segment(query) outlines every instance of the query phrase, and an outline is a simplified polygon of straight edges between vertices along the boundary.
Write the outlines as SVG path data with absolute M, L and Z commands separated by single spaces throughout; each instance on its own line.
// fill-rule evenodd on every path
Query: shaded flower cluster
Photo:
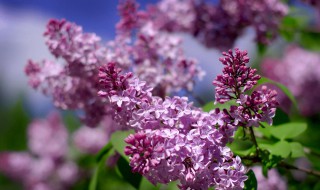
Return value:
M 225 121 L 229 118 L 218 110 L 214 110 L 208 113 L 194 107 L 189 103 L 187 98 L 183 97 L 175 97 L 162 99 L 151 94 L 152 89 L 129 73 L 121 73 L 120 69 L 116 68 L 115 63 L 109 63 L 100 69 L 100 78 L 101 88 L 100 95 L 113 105 L 115 121 L 124 126 L 135 129 L 136 133 L 128 136 L 125 140 L 129 145 L 125 149 L 125 153 L 130 156 L 130 163 L 133 172 L 138 172 L 143 175 L 154 184 L 159 183 L 168 183 L 176 180 L 180 181 L 179 189 L 207 189 L 214 186 L 218 189 L 243 188 L 246 179 L 245 170 L 239 157 L 235 157 L 225 143 L 231 141 L 235 128 L 237 127 Z
M 319 94 L 320 80 L 320 58 L 319 54 L 301 49 L 300 47 L 294 46 L 289 46 L 285 51 L 283 58 L 279 59 L 275 59 L 269 58 L 264 60 L 262 64 L 262 71 L 264 75 L 287 86 L 292 93 L 296 97 L 298 104 L 300 110 L 303 115 L 312 115 L 318 113 L 320 105 L 318 101 L 314 101 L 320 98 Z M 285 95 L 283 95 L 278 97 L 282 107 L 286 110 L 290 110 L 290 104 L 286 99 Z
M 22 183 L 25 189 L 40 190 L 44 189 L 57 190 L 69 189 L 76 181 L 79 176 L 79 170 L 76 164 L 67 158 L 68 144 L 68 134 L 66 129 L 57 113 L 53 113 L 45 120 L 36 120 L 31 123 L 28 129 L 28 142 L 29 152 L 4 152 L 0 153 L 0 172 L 1 172 Z
M 215 47 L 224 50 L 233 46 L 236 39 L 241 35 L 245 28 L 250 26 L 254 28 L 256 33 L 256 40 L 260 43 L 267 44 L 277 36 L 279 25 L 282 17 L 286 15 L 288 11 L 288 7 L 278 0 L 249 0 L 245 1 L 239 0 L 220 0 L 217 4 L 213 4 L 200 0 L 163 0 L 156 5 L 150 7 L 148 11 L 151 18 L 154 19 L 160 29 L 169 31 L 180 32 L 186 32 L 191 34 L 207 47 Z
M 282 178 L 278 171 L 274 168 L 268 171 L 268 177 L 263 176 L 263 174 L 261 166 L 255 166 L 251 169 L 254 171 L 257 181 L 258 186 L 257 189 L 260 190 L 264 190 L 266 187 L 271 190 L 286 190 L 287 188 L 287 183 L 283 177 Z
M 320 9 L 320 2 L 316 0 L 301 0 L 304 2 L 313 6 L 319 11 Z
M 91 154 L 95 154 L 99 152 L 108 142 L 112 133 L 116 130 L 117 130 L 116 126 L 114 126 L 114 122 L 110 116 L 108 116 L 103 119 L 100 125 L 94 128 L 91 128 L 87 126 L 82 126 L 75 131 L 72 135 L 73 142 L 76 148 L 82 152 L 82 153 Z
M 277 92 L 269 89 L 264 85 L 260 91 L 253 91 L 251 95 L 244 94 L 245 92 L 253 88 L 257 83 L 260 78 L 260 76 L 256 74 L 256 70 L 246 66 L 249 61 L 249 58 L 246 51 L 240 51 L 239 49 L 235 49 L 235 53 L 231 50 L 222 54 L 225 56 L 220 58 L 221 63 L 225 65 L 222 75 L 217 76 L 213 83 L 216 86 L 215 91 L 216 103 L 224 103 L 231 100 L 234 100 L 240 105 L 236 106 L 231 106 L 229 114 L 235 125 L 246 126 L 259 126 L 259 122 L 266 122 L 272 125 L 272 118 L 274 117 L 277 104 L 276 98 Z

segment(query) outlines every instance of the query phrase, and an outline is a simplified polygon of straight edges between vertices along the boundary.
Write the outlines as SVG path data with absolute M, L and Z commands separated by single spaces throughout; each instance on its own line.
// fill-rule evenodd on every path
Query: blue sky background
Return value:
M 46 14 L 51 15 L 56 18 L 65 18 L 78 24 L 79 25 L 83 26 L 84 30 L 88 32 L 94 32 L 103 37 L 112 38 L 115 34 L 115 24 L 118 22 L 119 18 L 117 11 L 118 0 L 0 0 L 0 4 L 12 10 L 12 14 L 19 11 L 28 9 L 37 11 L 42 12 Z M 137 0 L 143 9 L 148 3 L 154 3 L 158 0 Z

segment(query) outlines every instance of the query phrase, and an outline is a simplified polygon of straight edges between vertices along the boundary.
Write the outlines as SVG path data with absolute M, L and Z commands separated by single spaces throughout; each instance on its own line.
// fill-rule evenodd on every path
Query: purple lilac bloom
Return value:
M 83 122 L 89 126 L 97 126 L 108 113 L 108 105 L 103 105 L 99 96 L 97 96 L 98 88 L 98 68 L 102 65 L 109 62 L 116 62 L 117 66 L 125 70 L 133 70 L 135 75 L 149 82 L 154 88 L 156 93 L 163 97 L 172 92 L 182 89 L 192 90 L 195 78 L 201 77 L 203 73 L 199 68 L 196 60 L 185 57 L 182 50 L 180 38 L 173 36 L 170 34 L 156 30 L 152 22 L 143 22 L 144 18 L 143 14 L 137 11 L 138 5 L 133 1 L 123 1 L 119 6 L 119 11 L 122 17 L 117 26 L 117 35 L 114 40 L 106 44 L 102 44 L 101 39 L 93 33 L 84 33 L 81 27 L 65 20 L 49 20 L 45 34 L 46 44 L 50 51 L 57 59 L 56 61 L 50 61 L 46 60 L 39 62 L 29 61 L 25 69 L 26 74 L 29 78 L 29 84 L 34 88 L 53 98 L 54 105 L 63 109 L 80 110 L 85 114 L 82 118 Z M 127 35 L 136 29 L 135 35 Z
M 0 172 L 19 182 L 28 190 L 40 190 L 44 189 L 49 190 L 60 190 L 69 189 L 76 181 L 79 176 L 79 169 L 75 163 L 67 159 L 68 135 L 66 129 L 57 113 L 53 113 L 45 120 L 35 120 L 29 125 L 28 132 L 28 139 L 29 151 L 13 152 L 0 152 Z
M 217 76 L 213 83 L 216 87 L 215 90 L 216 91 L 215 96 L 215 101 L 221 103 L 227 102 L 232 99 L 240 99 L 241 94 L 251 89 L 255 84 L 256 86 L 258 80 L 262 77 L 256 74 L 256 70 L 245 65 L 249 62 L 249 58 L 246 51 L 240 51 L 239 49 L 235 49 L 235 54 L 231 49 L 227 52 L 223 52 L 223 57 L 219 59 L 222 64 L 226 66 L 223 69 L 223 74 Z
M 253 91 L 250 96 L 244 93 L 251 89 L 261 77 L 256 74 L 256 70 L 246 66 L 249 61 L 249 58 L 246 51 L 240 51 L 239 49 L 235 49 L 235 53 L 231 50 L 223 53 L 224 57 L 220 58 L 221 63 L 225 65 L 222 75 L 217 76 L 213 83 L 216 87 L 215 89 L 216 103 L 224 103 L 231 100 L 236 100 L 237 106 L 231 106 L 228 114 L 234 125 L 245 126 L 249 127 L 254 126 L 258 127 L 260 122 L 266 122 L 271 125 L 272 123 L 272 119 L 275 115 L 276 108 L 278 104 L 276 100 L 277 91 L 268 89 L 266 86 L 262 86 L 261 90 Z
M 320 88 L 320 57 L 317 53 L 305 50 L 297 46 L 291 46 L 287 47 L 282 58 L 278 59 L 273 59 L 269 58 L 264 60 L 262 64 L 262 71 L 264 75 L 287 86 L 296 98 L 298 103 L 298 106 L 302 114 L 308 116 L 318 113 L 320 110 L 320 105 L 319 101 L 314 101 L 320 98 L 318 89 Z M 279 101 L 286 111 L 290 109 L 290 103 L 288 106 L 286 99 L 286 95 L 279 96 Z
M 96 96 L 97 92 L 96 85 L 97 87 L 97 67 L 101 64 L 108 60 L 106 48 L 100 44 L 100 39 L 94 34 L 82 32 L 82 28 L 72 23 L 62 20 L 49 20 L 45 34 L 47 40 L 46 43 L 50 51 L 57 58 L 61 59 L 64 64 L 60 64 L 50 61 L 45 61 L 38 63 L 30 60 L 25 69 L 26 73 L 29 78 L 29 83 L 36 89 L 40 90 L 47 95 L 52 96 L 55 106 L 64 109 L 83 109 L 85 114 L 83 121 L 90 126 L 95 126 L 103 118 L 104 110 L 101 106 L 100 98 Z M 100 110 L 100 112 L 94 111 L 95 110 Z
M 287 188 L 287 184 L 286 180 L 282 177 L 281 176 L 276 169 L 272 169 L 268 171 L 268 178 L 264 177 L 263 175 L 261 166 L 254 166 L 252 169 L 254 172 L 257 180 L 258 188 L 256 189 L 261 190 L 267 189 L 274 190 L 286 190 Z
M 73 141 L 77 149 L 84 153 L 90 154 L 94 154 L 98 153 L 100 149 L 104 147 L 108 142 L 112 133 L 116 130 L 120 130 L 116 127 L 118 127 L 110 116 L 104 118 L 100 125 L 94 128 L 86 127 L 88 126 L 83 126 L 78 129 L 72 134 L 73 138 Z
M 39 156 L 57 158 L 63 157 L 67 153 L 68 149 L 68 134 L 67 130 L 63 124 L 60 117 L 57 113 L 53 113 L 48 116 L 46 120 L 40 119 L 35 120 L 29 125 L 28 130 L 28 144 L 30 151 Z
M 304 2 L 313 6 L 318 10 L 320 11 L 320 2 L 317 0 L 301 0 Z
M 147 17 L 147 12 L 138 10 L 139 5 L 133 0 L 126 0 L 121 2 L 118 8 L 121 16 L 121 19 L 117 26 L 118 39 L 124 44 L 130 47 L 129 50 L 132 60 L 132 64 L 133 74 L 139 77 L 139 79 L 149 82 L 154 89 L 153 93 L 158 95 L 163 98 L 172 92 L 182 89 L 192 90 L 195 77 L 200 79 L 203 75 L 203 71 L 199 69 L 197 61 L 194 59 L 186 57 L 182 48 L 182 39 L 175 35 L 164 31 L 159 30 L 158 24 L 153 20 Z M 185 77 L 179 77 L 183 75 Z
M 128 145 L 125 149 L 125 154 L 129 155 L 130 159 L 130 164 L 133 172 L 138 172 L 143 175 L 154 184 L 161 183 L 165 184 L 176 180 L 180 181 L 179 189 L 200 189 L 198 188 L 207 189 L 214 186 L 219 189 L 240 189 L 244 187 L 244 182 L 247 178 L 245 175 L 245 169 L 239 157 L 235 157 L 226 145 L 232 138 L 236 127 L 230 123 L 227 123 L 228 118 L 223 115 L 219 110 L 214 110 L 208 113 L 196 108 L 184 97 L 175 97 L 162 99 L 151 94 L 152 89 L 129 73 L 121 73 L 121 70 L 117 68 L 115 63 L 109 63 L 100 69 L 100 77 L 101 89 L 99 93 L 108 102 L 113 105 L 115 121 L 127 126 L 127 128 L 135 129 L 136 133 L 128 136 L 125 140 Z
M 277 0 L 248 0 L 244 1 L 240 0 L 221 0 L 216 5 L 214 4 L 196 0 L 162 0 L 157 4 L 149 7 L 148 12 L 150 18 L 154 20 L 158 28 L 172 32 L 186 32 L 191 34 L 206 46 L 209 47 L 215 47 L 224 50 L 233 46 L 234 42 L 242 33 L 246 27 L 254 27 L 256 34 L 256 40 L 260 43 L 267 44 L 277 36 L 279 24 L 281 20 L 288 12 L 288 6 Z

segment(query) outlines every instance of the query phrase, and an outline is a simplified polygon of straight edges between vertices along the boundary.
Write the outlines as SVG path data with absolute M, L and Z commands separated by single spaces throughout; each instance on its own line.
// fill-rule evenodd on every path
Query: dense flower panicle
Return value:
M 84 126 L 80 128 L 73 134 L 73 139 L 76 146 L 80 151 L 90 154 L 94 154 L 98 153 L 99 150 L 104 147 L 104 145 L 108 142 L 109 138 L 105 132 L 106 129 L 102 128 L 103 127 L 90 128 L 86 126 Z
M 96 64 L 100 62 L 105 60 L 107 55 L 105 47 L 101 45 L 101 39 L 93 33 L 83 33 L 82 28 L 73 23 L 67 21 L 63 19 L 61 21 L 52 19 L 47 23 L 47 29 L 44 34 L 47 39 L 46 43 L 50 51 L 57 57 L 61 57 L 65 59 L 69 63 L 73 63 L 73 62 L 85 64 Z
M 220 58 L 221 63 L 225 65 L 223 71 L 223 75 L 218 75 L 216 79 L 212 82 L 216 86 L 215 90 L 216 102 L 223 103 L 234 99 L 239 106 L 231 106 L 229 112 L 226 110 L 228 116 L 231 123 L 236 126 L 242 126 L 247 127 L 254 126 L 258 127 L 260 122 L 266 122 L 271 125 L 272 123 L 272 119 L 275 115 L 276 107 L 279 105 L 276 99 L 277 93 L 275 90 L 269 90 L 266 86 L 262 86 L 261 90 L 255 91 L 250 95 L 245 94 L 245 92 L 251 89 L 255 85 L 260 78 L 260 76 L 256 74 L 256 70 L 246 66 L 249 61 L 249 57 L 247 57 L 247 52 L 235 49 L 235 54 L 233 54 L 232 50 L 223 53 L 224 57 Z
M 235 49 L 235 55 L 232 50 L 223 53 L 224 56 L 219 59 L 221 63 L 225 66 L 223 70 L 223 75 L 218 75 L 212 83 L 216 86 L 215 91 L 216 91 L 215 96 L 215 102 L 223 103 L 232 99 L 239 99 L 241 94 L 248 90 L 250 90 L 253 86 L 257 84 L 257 80 L 259 80 L 260 76 L 256 74 L 256 70 L 246 66 L 249 61 L 249 58 L 246 51 L 240 51 L 239 49 Z
M 153 22 L 147 22 L 142 26 L 140 31 L 137 34 L 137 39 L 133 45 L 133 59 L 135 64 L 133 68 L 134 73 L 142 80 L 148 81 L 155 90 L 154 94 L 158 91 L 162 91 L 163 97 L 171 92 L 180 90 L 181 89 L 186 89 L 190 91 L 193 89 L 194 79 L 197 78 L 201 79 L 203 75 L 203 71 L 198 67 L 198 63 L 195 59 L 189 58 L 185 56 L 181 46 L 182 41 L 179 37 L 157 30 Z
M 296 98 L 298 103 L 298 106 L 302 114 L 308 116 L 318 113 L 320 111 L 319 107 L 320 107 L 319 101 L 314 101 L 320 98 L 319 94 L 320 82 L 320 57 L 317 53 L 311 52 L 304 50 L 299 47 L 295 46 L 289 46 L 285 51 L 283 58 L 277 59 L 265 59 L 262 64 L 262 70 L 263 74 L 272 79 L 286 85 Z M 290 110 L 290 103 L 287 103 L 285 94 L 279 97 L 280 105 L 286 110 Z
M 68 189 L 75 183 L 79 176 L 79 170 L 77 165 L 71 161 L 67 159 L 68 135 L 66 129 L 62 123 L 60 118 L 56 112 L 48 116 L 47 120 L 36 120 L 31 123 L 28 129 L 28 140 L 29 152 L 26 151 L 22 152 L 4 152 L 0 153 L 0 172 L 23 184 L 25 189 L 36 189 L 61 190 Z
M 250 0 L 246 1 L 238 0 L 223 0 L 216 4 L 208 3 L 203 1 L 191 0 L 163 0 L 156 5 L 149 8 L 148 13 L 160 29 L 172 32 L 186 32 L 191 34 L 206 46 L 209 47 L 216 47 L 222 50 L 232 47 L 235 41 L 243 32 L 246 27 L 253 26 L 256 32 L 256 40 L 261 43 L 265 44 L 268 43 L 276 37 L 281 18 L 286 15 L 288 11 L 288 7 L 278 0 Z
M 31 157 L 28 153 L 24 152 L 8 153 L 10 152 L 3 152 L 1 153 L 0 154 L 0 172 L 1 172 L 10 177 L 17 180 L 22 180 L 27 177 L 28 174 L 30 169 L 29 166 L 30 166 L 32 162 L 32 158 Z
M 77 149 L 84 153 L 91 154 L 95 154 L 99 152 L 108 142 L 112 133 L 117 130 L 119 130 L 118 126 L 117 125 L 111 117 L 111 115 L 105 117 L 100 124 L 100 125 L 94 128 L 90 128 L 86 126 L 83 126 L 76 130 L 72 135 L 73 142 Z
M 154 135 L 148 138 L 145 133 L 141 132 L 139 132 L 133 135 L 129 135 L 125 140 L 125 142 L 133 146 L 127 146 L 124 151 L 126 155 L 131 155 L 130 165 L 131 165 L 133 173 L 134 172 L 138 172 L 142 174 L 146 174 L 150 169 L 151 168 L 159 164 L 159 160 L 155 159 L 158 158 L 155 156 L 158 152 L 163 154 L 164 150 L 163 143 L 161 143 L 162 139 L 160 136 L 158 136 Z
M 222 0 L 221 5 L 222 9 L 232 18 L 237 19 L 238 25 L 244 25 L 244 27 L 251 26 L 255 28 L 256 34 L 256 40 L 263 44 L 267 44 L 276 37 L 278 33 L 278 29 L 281 19 L 287 14 L 289 9 L 287 5 L 278 0 L 248 0 L 244 1 L 240 0 L 235 1 L 229 0 Z
M 41 89 L 45 94 L 49 93 L 47 87 L 45 83 L 53 78 L 57 77 L 62 71 L 64 69 L 59 65 L 54 63 L 54 62 L 47 60 L 43 60 L 42 62 L 38 63 L 31 60 L 29 60 L 25 68 L 25 72 L 26 74 L 29 78 L 29 85 L 34 88 L 37 89 L 41 88 Z M 54 78 L 53 81 L 51 82 L 54 82 Z
M 107 106 L 103 105 L 99 96 L 97 96 L 99 83 L 97 75 L 100 66 L 109 62 L 115 62 L 119 68 L 126 70 L 134 70 L 134 75 L 145 80 L 149 81 L 151 86 L 155 88 L 154 92 L 163 97 L 170 93 L 184 88 L 189 90 L 193 89 L 194 79 L 202 76 L 202 72 L 199 68 L 196 60 L 185 57 L 181 45 L 181 40 L 164 32 L 160 32 L 156 30 L 151 22 L 145 22 L 145 17 L 141 11 L 137 11 L 138 6 L 136 2 L 132 0 L 128 0 L 119 5 L 119 8 L 122 18 L 118 26 L 118 34 L 115 40 L 103 45 L 99 37 L 92 33 L 84 33 L 81 27 L 65 20 L 49 20 L 45 34 L 46 43 L 51 53 L 62 60 L 63 64 L 60 64 L 45 60 L 38 63 L 33 61 L 29 61 L 25 69 L 30 85 L 34 88 L 40 90 L 45 94 L 53 98 L 54 105 L 62 109 L 81 110 L 83 114 L 82 121 L 89 126 L 96 126 L 102 121 L 108 110 Z M 137 30 L 137 39 L 133 36 L 128 35 L 133 30 Z M 182 75 L 186 77 L 179 77 Z
M 281 177 L 281 176 L 276 169 L 272 169 L 268 171 L 268 178 L 264 177 L 263 174 L 261 166 L 255 166 L 251 169 L 254 171 L 257 181 L 258 186 L 257 189 L 259 190 L 263 190 L 267 187 L 271 190 L 286 190 L 287 188 L 287 183 L 283 177 Z
M 115 121 L 130 128 L 135 129 L 136 133 L 131 135 L 125 140 L 128 144 L 124 152 L 130 156 L 130 162 L 133 172 L 138 172 L 142 174 L 154 184 L 159 183 L 167 183 L 174 180 L 179 180 L 181 189 L 193 188 L 198 189 L 199 185 L 205 189 L 213 186 L 220 187 L 220 189 L 237 188 L 242 188 L 246 179 L 245 170 L 241 163 L 240 158 L 235 158 L 230 150 L 225 147 L 227 142 L 231 141 L 233 135 L 236 127 L 225 121 L 226 117 L 218 110 L 206 113 L 192 106 L 185 97 L 175 97 L 162 99 L 151 95 L 151 88 L 147 87 L 146 83 L 142 82 L 128 74 L 122 74 L 120 70 L 116 68 L 114 63 L 110 63 L 100 68 L 100 74 L 101 90 L 99 94 L 110 102 L 114 110 L 114 115 Z
M 118 46 L 111 44 L 109 49 L 101 45 L 100 39 L 95 34 L 83 33 L 81 28 L 75 24 L 64 20 L 49 20 L 45 34 L 47 39 L 46 43 L 52 53 L 58 58 L 62 58 L 65 64 L 63 65 L 46 60 L 40 63 L 29 61 L 25 69 L 26 73 L 29 78 L 29 83 L 36 89 L 40 90 L 47 95 L 52 96 L 54 105 L 63 109 L 81 109 L 84 113 L 82 119 L 85 124 L 89 126 L 96 126 L 104 117 L 106 108 L 101 104 L 101 100 L 97 95 L 98 80 L 97 76 L 98 72 L 98 67 L 104 63 L 113 59 L 117 59 L 120 67 L 127 67 L 128 61 L 127 55 L 123 53 L 118 53 Z
M 194 24 L 194 28 L 192 30 L 192 35 L 196 37 L 199 41 L 207 47 L 212 48 L 210 47 L 215 47 L 221 50 L 224 50 L 232 47 L 237 38 L 242 34 L 242 31 L 245 26 L 245 23 L 239 22 L 238 17 L 231 15 L 220 5 L 216 6 L 209 3 L 201 2 L 199 5 L 195 6 L 195 11 L 197 16 Z
M 154 5 L 149 5 L 147 12 L 149 13 L 149 17 L 152 19 L 156 26 L 160 29 L 164 29 L 171 32 L 181 31 L 188 32 L 192 30 L 194 26 L 194 24 L 196 17 L 197 16 L 195 11 L 194 10 L 193 0 L 163 0 Z
M 115 63 L 110 63 L 100 68 L 99 74 L 101 89 L 98 93 L 100 96 L 106 98 L 110 104 L 113 109 L 109 112 L 112 114 L 112 118 L 116 121 L 122 129 L 130 129 L 129 121 L 132 117 L 133 112 L 139 108 L 143 107 L 151 101 L 152 101 L 151 92 L 152 88 L 147 87 L 145 82 L 140 82 L 137 78 L 133 77 L 131 73 L 122 74 L 120 69 L 115 66 Z
M 251 96 L 247 95 L 241 95 L 237 102 L 241 106 L 232 106 L 230 112 L 231 115 L 234 119 L 235 125 L 247 126 L 248 127 L 253 126 L 257 127 L 260 125 L 259 122 L 266 122 L 270 125 L 272 125 L 272 119 L 275 115 L 276 107 L 278 106 L 278 102 L 276 101 L 276 97 L 277 93 L 275 90 L 267 89 L 266 85 L 262 87 L 261 91 L 254 91 Z
M 42 157 L 48 156 L 54 158 L 58 158 L 62 157 L 67 154 L 68 148 L 68 134 L 66 129 L 61 120 L 60 116 L 56 113 L 52 113 L 47 119 L 39 120 L 35 120 L 29 125 L 28 130 L 28 145 L 31 151 L 35 154 L 39 156 L 44 156 Z
M 118 32 L 123 33 L 120 35 L 127 35 L 131 34 L 132 30 L 133 30 L 141 26 L 146 19 L 147 15 L 144 13 L 146 12 L 138 11 L 139 5 L 135 0 L 120 0 L 120 2 L 118 6 L 118 11 L 121 17 L 121 20 L 117 23 L 116 27 Z
M 132 60 L 132 67 L 134 75 L 143 80 L 150 82 L 150 86 L 154 88 L 154 93 L 155 93 L 163 98 L 167 95 L 175 91 L 182 89 L 192 90 L 194 81 L 197 78 L 201 79 L 203 75 L 203 71 L 199 68 L 196 60 L 185 56 L 181 46 L 182 40 L 178 37 L 164 31 L 160 31 L 157 21 L 152 19 L 152 15 L 148 15 L 145 11 L 137 10 L 139 5 L 133 0 L 124 0 L 119 6 L 119 11 L 122 17 L 119 23 L 117 28 L 118 34 L 117 39 L 121 41 L 122 44 L 127 44 Z M 186 77 L 178 77 L 183 75 Z
M 316 7 L 319 12 L 320 10 L 320 2 L 316 0 L 302 0 L 302 1 L 315 7 L 315 9 Z
M 102 106 L 100 98 L 96 95 L 98 90 L 97 89 L 98 84 L 97 79 L 88 80 L 84 78 L 70 76 L 64 68 L 56 63 L 49 61 L 44 60 L 44 61 L 37 63 L 38 62 L 29 61 L 25 69 L 26 73 L 29 78 L 29 84 L 34 88 L 43 92 L 44 94 L 52 97 L 54 105 L 59 108 L 66 109 L 82 109 L 86 113 L 82 120 L 89 126 L 94 126 L 101 121 L 102 118 L 105 113 L 104 110 L 104 106 Z
M 125 153 L 130 156 L 130 164 L 133 168 L 132 172 L 139 172 L 150 180 L 153 184 L 160 183 L 167 183 L 175 180 L 179 180 L 181 184 L 179 186 L 180 189 L 207 189 L 213 186 L 219 189 L 240 189 L 244 187 L 244 182 L 247 178 L 245 175 L 245 170 L 239 157 L 234 157 L 230 149 L 216 144 L 212 141 L 208 140 L 210 135 L 206 139 L 193 131 L 186 134 L 181 133 L 176 129 L 160 129 L 158 130 L 151 130 L 141 131 L 126 138 L 126 142 L 131 146 L 126 146 Z

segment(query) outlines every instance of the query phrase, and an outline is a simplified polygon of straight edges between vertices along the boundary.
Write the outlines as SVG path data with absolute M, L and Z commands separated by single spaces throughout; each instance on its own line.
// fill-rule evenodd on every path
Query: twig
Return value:
M 252 127 L 249 127 L 250 131 L 251 139 L 254 144 L 256 148 L 256 155 L 259 156 L 259 148 L 255 135 Z
M 302 171 L 308 174 L 313 175 L 317 177 L 320 177 L 320 172 L 318 171 L 305 168 L 298 167 L 284 162 L 281 162 L 279 165 L 287 169 L 297 170 Z
M 249 160 L 255 163 L 260 162 L 261 162 L 261 159 L 259 153 L 259 147 L 255 136 L 254 131 L 252 127 L 249 127 L 251 138 L 251 139 L 254 144 L 256 148 L 256 155 L 252 156 L 246 156 L 242 157 L 242 159 L 247 160 Z M 282 161 L 277 165 L 279 166 L 287 169 L 294 170 L 298 170 L 314 176 L 319 177 L 320 177 L 320 172 L 315 170 L 304 168 L 303 168 L 289 164 L 283 161 Z

